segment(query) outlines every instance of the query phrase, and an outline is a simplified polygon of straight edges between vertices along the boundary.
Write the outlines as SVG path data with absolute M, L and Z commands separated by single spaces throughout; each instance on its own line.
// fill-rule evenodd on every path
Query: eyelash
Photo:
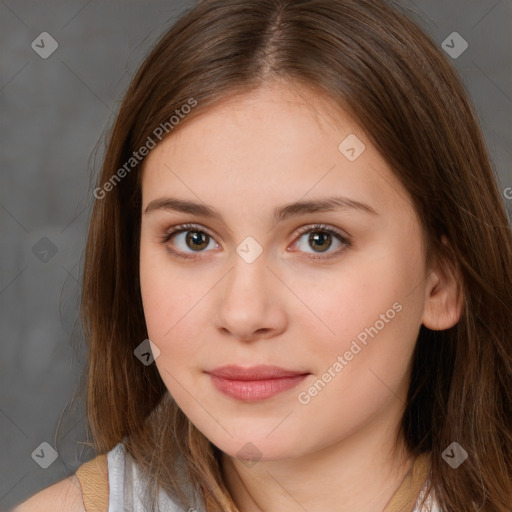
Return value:
M 335 236 L 344 246 L 326 256 L 310 256 L 312 259 L 325 260 L 332 258 L 352 245 L 350 238 L 341 234 L 340 232 L 323 224 L 313 224 L 315 225 L 305 226 L 298 229 L 297 234 L 299 239 L 304 234 L 310 232 L 317 232 L 328 233 Z M 214 239 L 213 235 L 208 231 L 202 228 L 202 226 L 195 224 L 182 224 L 177 226 L 171 231 L 163 235 L 158 237 L 161 241 L 162 244 L 166 244 L 174 235 L 184 232 L 191 231 L 207 234 L 210 238 Z M 180 251 L 176 251 L 167 246 L 166 248 L 168 252 L 177 257 L 188 260 L 193 260 L 198 257 L 185 255 Z M 200 254 L 200 250 L 197 254 Z

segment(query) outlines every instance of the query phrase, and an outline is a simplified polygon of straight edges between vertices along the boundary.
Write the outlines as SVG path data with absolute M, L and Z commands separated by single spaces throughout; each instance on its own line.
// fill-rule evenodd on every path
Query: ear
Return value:
M 425 327 L 432 330 L 444 330 L 455 326 L 461 317 L 463 304 L 460 282 L 460 278 L 453 265 L 445 259 L 440 258 L 434 268 L 430 270 L 427 279 L 424 313 L 423 312 L 422 322 Z M 443 234 L 442 243 L 449 246 L 447 239 Z

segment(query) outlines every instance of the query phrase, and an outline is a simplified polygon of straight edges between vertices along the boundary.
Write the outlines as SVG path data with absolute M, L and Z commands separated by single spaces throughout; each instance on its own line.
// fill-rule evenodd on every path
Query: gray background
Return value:
M 79 287 L 87 225 L 92 203 L 93 179 L 102 163 L 104 132 L 113 119 L 125 89 L 149 48 L 182 10 L 191 6 L 193 1 L 109 1 L 101 0 L 54 2 L 0 0 L 0 240 L 2 255 L 0 262 L 1 359 L 0 366 L 0 510 L 7 510 L 33 494 L 75 472 L 80 465 L 95 454 L 78 443 L 84 440 L 84 405 L 66 409 L 75 391 L 86 359 L 78 317 Z M 403 3 L 416 11 L 414 16 L 440 44 L 456 30 L 470 45 L 454 62 L 476 106 L 499 177 L 504 204 L 512 213 L 512 195 L 505 192 L 512 184 L 511 162 L 512 108 L 512 2 L 508 0 L 420 0 Z M 48 31 L 60 46 L 47 60 L 40 57 L 30 46 L 40 33 Z M 58 458 L 46 469 L 42 469 L 31 456 L 43 441 L 58 450 Z M 55 433 L 60 421 L 58 446 Z

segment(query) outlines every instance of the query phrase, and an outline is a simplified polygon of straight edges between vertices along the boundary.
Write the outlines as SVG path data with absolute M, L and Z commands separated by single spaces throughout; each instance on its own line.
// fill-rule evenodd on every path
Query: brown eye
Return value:
M 332 236 L 330 233 L 317 231 L 318 232 L 313 232 L 309 234 L 308 242 L 311 247 L 315 247 L 319 249 L 319 252 L 325 252 L 332 244 Z
M 326 259 L 339 253 L 347 247 L 351 246 L 351 242 L 348 236 L 344 236 L 336 230 L 322 224 L 303 227 L 298 231 L 301 235 L 295 245 L 301 252 L 309 253 L 313 259 Z M 339 244 L 337 250 L 328 251 L 336 242 Z M 305 239 L 305 235 L 308 235 L 307 240 L 301 244 L 302 239 Z M 320 255 L 323 253 L 328 253 L 324 256 Z M 315 253 L 319 255 L 317 257 Z
M 188 247 L 194 250 L 200 250 L 205 248 L 208 244 L 209 235 L 203 232 L 197 231 L 187 231 L 186 233 L 185 242 Z
M 202 229 L 198 229 L 198 226 L 187 224 L 176 226 L 175 229 L 162 237 L 162 243 L 166 244 L 167 251 L 176 256 L 184 258 L 194 258 L 196 254 L 207 251 L 203 250 L 208 247 L 209 243 L 213 241 L 213 237 Z

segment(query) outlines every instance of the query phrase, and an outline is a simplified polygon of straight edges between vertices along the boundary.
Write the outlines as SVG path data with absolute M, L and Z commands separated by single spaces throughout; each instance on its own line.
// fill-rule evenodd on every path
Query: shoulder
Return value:
M 14 508 L 12 512 L 83 512 L 85 511 L 80 484 L 76 475 L 72 475 L 40 491 Z
M 109 478 L 112 468 L 116 492 L 119 485 L 118 479 L 123 477 L 122 471 L 124 460 L 124 447 L 121 443 L 109 452 L 97 456 L 91 460 L 82 464 L 74 474 L 40 491 L 14 508 L 11 512 L 85 512 L 89 510 L 107 510 L 109 506 Z M 114 492 L 114 501 L 119 501 L 119 496 Z

